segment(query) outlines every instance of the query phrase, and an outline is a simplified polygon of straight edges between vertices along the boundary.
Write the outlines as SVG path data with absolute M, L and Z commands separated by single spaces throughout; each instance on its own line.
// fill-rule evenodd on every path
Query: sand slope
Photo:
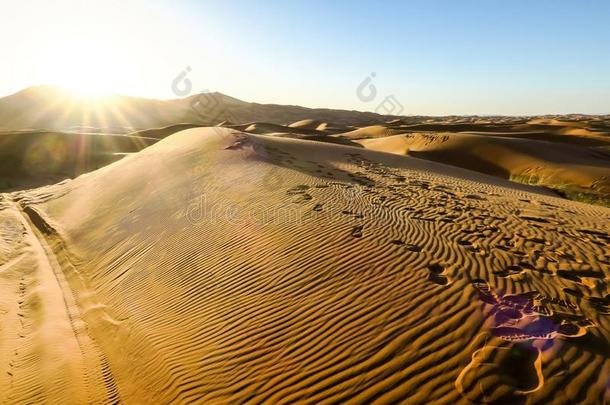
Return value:
M 356 141 L 367 148 L 391 153 L 406 154 L 450 164 L 506 178 L 520 177 L 533 183 L 551 186 L 580 188 L 591 190 L 610 197 L 610 153 L 603 150 L 558 142 L 554 143 L 546 141 L 508 137 L 498 137 L 487 134 L 416 133 L 379 138 L 365 139 Z
M 55 183 L 66 178 L 71 178 L 114 162 L 129 154 L 137 152 L 155 143 L 157 139 L 143 136 L 139 134 L 125 135 L 90 133 L 69 133 L 49 131 L 19 131 L 8 133 L 0 133 L 0 192 L 9 189 L 20 189 Z
M 318 142 L 246 134 L 219 128 L 181 131 L 132 156 L 63 184 L 2 196 L 0 252 L 0 323 L 9 327 L 0 328 L 0 401 L 14 403 L 47 401 L 149 403 L 189 402 L 422 403 L 512 402 L 533 403 L 601 403 L 610 399 L 607 386 L 610 354 L 610 299 L 607 280 L 610 275 L 610 209 L 554 198 L 540 190 L 425 160 Z

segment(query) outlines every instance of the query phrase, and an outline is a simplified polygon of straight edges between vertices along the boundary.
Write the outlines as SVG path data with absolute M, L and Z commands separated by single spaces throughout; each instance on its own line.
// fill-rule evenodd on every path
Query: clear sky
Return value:
M 34 85 L 47 84 L 157 98 L 176 98 L 172 81 L 189 66 L 185 76 L 191 83 L 191 93 L 206 90 L 218 91 L 247 101 L 364 110 L 373 110 L 390 94 L 404 107 L 403 114 L 471 114 L 610 113 L 610 1 L 525 0 L 435 1 L 180 1 L 130 0 L 118 1 L 34 0 L 0 1 L 0 96 Z M 357 95 L 357 87 L 374 71 L 370 84 L 378 91 L 371 101 Z M 185 81 L 178 81 L 179 94 L 188 93 Z

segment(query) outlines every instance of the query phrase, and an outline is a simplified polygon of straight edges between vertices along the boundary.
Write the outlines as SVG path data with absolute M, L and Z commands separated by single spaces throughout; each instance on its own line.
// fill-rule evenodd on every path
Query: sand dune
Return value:
M 421 124 L 405 123 L 401 121 L 361 128 L 332 136 L 353 141 L 370 149 L 403 155 L 407 154 L 485 173 L 519 182 L 552 188 L 562 195 L 572 199 L 610 206 L 610 133 L 608 128 L 591 118 L 574 121 L 554 119 L 536 119 L 525 121 L 521 119 L 507 117 L 503 119 L 495 118 L 479 123 L 457 119 L 450 120 L 430 119 Z
M 293 123 L 289 125 L 289 127 L 296 128 L 300 128 L 316 130 L 317 128 L 321 126 L 325 126 L 328 124 L 321 121 L 312 119 L 304 119 L 306 120 L 301 120 Z
M 290 126 L 286 126 L 275 124 L 258 122 L 241 125 L 231 125 L 229 128 L 240 130 L 247 133 L 254 134 L 263 134 L 269 136 L 281 137 L 321 142 L 347 145 L 357 147 L 363 146 L 352 141 L 346 137 L 335 137 L 329 135 L 346 130 L 335 127 L 331 128 L 326 126 L 326 124 L 322 124 L 315 126 L 323 129 L 309 129 L 308 126 L 314 126 L 313 124 L 309 125 L 311 120 L 305 120 L 302 125 Z
M 339 127 L 369 125 L 395 118 L 374 113 L 320 108 L 314 109 L 296 106 L 250 103 L 216 92 L 196 94 L 180 99 L 158 100 L 115 95 L 92 101 L 77 98 L 62 90 L 51 86 L 36 86 L 0 99 L 0 131 L 33 130 L 50 130 L 68 132 L 90 132 L 94 130 L 106 133 L 126 133 L 181 124 L 204 126 L 216 125 L 223 122 L 236 125 L 254 122 L 263 122 L 287 126 L 298 121 L 311 123 L 313 117 L 321 124 L 331 122 Z
M 0 253 L 0 320 L 0 402 L 79 402 L 168 403 L 172 402 L 377 403 L 602 403 L 608 400 L 609 343 L 610 209 L 554 198 L 550 192 L 431 161 L 347 146 L 213 128 L 186 130 L 170 136 L 136 154 L 62 184 L 2 195 Z
M 56 88 L 42 86 L 28 89 L 0 100 L 0 131 L 11 135 L 29 128 L 30 133 L 68 132 L 74 134 L 95 134 L 128 135 L 133 138 L 146 138 L 135 147 L 137 151 L 153 142 L 150 138 L 161 139 L 179 130 L 214 124 L 252 133 L 355 146 L 363 145 L 374 149 L 403 154 L 408 148 L 412 154 L 514 180 L 553 188 L 568 198 L 600 204 L 610 205 L 608 161 L 610 150 L 610 121 L 607 116 L 574 115 L 530 117 L 420 117 L 394 117 L 362 112 L 250 103 L 219 93 L 206 93 L 181 99 L 160 101 L 122 96 L 114 96 L 96 103 L 79 100 Z M 40 169 L 37 175 L 24 180 L 21 172 L 32 170 L 28 164 L 13 173 L 0 178 L 0 189 L 22 188 L 46 184 L 92 170 L 114 161 L 123 154 L 134 152 L 134 147 L 104 146 L 95 151 L 96 157 L 83 157 L 73 148 L 82 141 L 73 142 L 73 136 L 65 135 L 63 141 L 57 141 L 58 154 L 52 147 L 38 148 L 38 162 L 46 163 L 34 165 L 48 171 L 45 176 Z M 12 143 L 1 152 L 10 157 L 5 165 L 10 168 L 13 162 L 28 162 L 31 157 L 24 154 L 32 144 L 45 143 L 31 137 L 21 141 L 25 147 L 14 147 Z M 405 142 L 389 137 L 402 134 L 420 134 L 418 139 Z M 436 138 L 435 142 L 421 141 L 422 137 Z M 118 138 L 117 144 L 131 144 L 127 140 Z M 447 136 L 451 138 L 450 142 L 436 142 Z
M 373 138 L 381 138 L 405 132 L 398 128 L 389 127 L 384 125 L 374 125 L 355 129 L 351 131 L 342 133 L 341 132 L 340 137 L 343 138 L 353 140 Z
M 310 129 L 305 127 L 294 127 L 270 123 L 262 122 L 253 122 L 255 123 L 244 124 L 246 125 L 231 126 L 236 129 L 240 129 L 246 132 L 254 134 L 264 134 L 287 133 L 301 134 L 314 135 L 323 135 L 326 133 L 314 129 Z
M 560 143 L 553 143 L 529 139 L 473 134 L 453 134 L 449 133 L 419 134 L 415 133 L 381 138 L 367 139 L 356 141 L 367 148 L 386 152 L 411 155 L 437 161 L 531 184 L 538 184 L 560 190 L 564 189 L 588 191 L 610 199 L 610 155 L 608 151 Z
M 158 128 L 151 128 L 143 130 L 131 132 L 128 135 L 131 137 L 141 137 L 149 139 L 162 139 L 179 131 L 197 127 L 201 125 L 192 124 L 181 123 Z
M 98 105 L 67 98 L 55 89 L 34 88 L 0 100 L 0 191 L 16 190 L 0 194 L 0 361 L 0 403 L 348 403 L 609 403 L 610 337 L 610 209 L 559 198 L 558 194 L 599 204 L 610 201 L 610 120 L 608 116 L 474 117 L 395 117 L 347 111 L 249 103 L 217 93 L 164 101 L 117 96 Z
M 72 178 L 116 161 L 128 154 L 137 152 L 155 143 L 157 139 L 146 137 L 140 134 L 124 135 L 89 133 L 67 133 L 47 131 L 20 131 L 9 133 L 0 133 L 0 190 L 31 188 L 35 186 L 51 184 L 67 178 Z
M 199 116 L 192 110 L 188 99 L 163 101 L 123 96 L 112 96 L 96 101 L 82 100 L 59 89 L 47 86 L 40 86 L 27 89 L 13 95 L 0 99 L 0 130 L 7 131 L 24 130 L 48 130 L 68 132 L 89 132 L 93 129 L 105 133 L 117 133 L 124 134 L 140 129 L 156 128 L 181 123 L 203 123 L 210 125 L 209 121 Z

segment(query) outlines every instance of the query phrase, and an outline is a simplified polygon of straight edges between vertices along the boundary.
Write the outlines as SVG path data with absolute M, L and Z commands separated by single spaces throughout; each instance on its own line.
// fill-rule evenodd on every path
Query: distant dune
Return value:
M 126 153 L 133 153 L 180 130 L 201 126 L 218 125 L 254 134 L 287 137 L 367 148 L 386 152 L 411 155 L 481 172 L 523 183 L 548 187 L 567 198 L 610 206 L 610 117 L 576 115 L 529 117 L 396 117 L 353 111 L 307 108 L 295 106 L 249 103 L 218 93 L 208 93 L 180 99 L 161 101 L 115 95 L 97 104 L 75 99 L 57 88 L 41 86 L 31 88 L 0 100 L 0 139 L 6 144 L 0 151 L 0 156 L 5 155 L 4 166 L 0 165 L 0 190 L 16 189 L 48 184 L 96 169 L 114 161 Z M 94 135 L 112 135 L 101 141 L 85 141 Z M 33 154 L 39 157 L 35 165 L 28 165 Z M 16 141 L 15 134 L 25 132 L 29 134 Z M 31 170 L 38 171 L 34 177 L 26 175 Z M 129 139 L 115 136 L 128 135 Z
M 0 99 L 0 131 L 31 130 L 50 130 L 68 132 L 76 132 L 87 131 L 91 129 L 107 133 L 126 133 L 140 129 L 146 129 L 166 126 L 178 123 L 192 123 L 196 117 L 189 107 L 189 99 L 163 101 L 121 96 L 112 96 L 99 103 L 84 101 L 53 87 L 41 86 L 27 89 L 13 95 Z
M 120 161 L 62 184 L 2 195 L 0 217 L 2 222 L 0 304 L 2 327 L 0 331 L 0 399 L 5 402 L 241 403 L 245 402 L 368 403 L 594 403 L 608 400 L 609 336 L 610 209 L 560 199 L 545 190 L 430 161 L 347 146 L 212 128 L 184 130 Z
M 156 100 L 115 95 L 95 102 L 80 100 L 57 88 L 49 86 L 40 86 L 27 89 L 7 97 L 0 98 L 0 131 L 31 130 L 51 130 L 69 132 L 95 129 L 107 133 L 126 133 L 153 128 L 165 127 L 182 123 L 201 126 L 208 126 L 226 122 L 233 124 L 243 124 L 256 121 L 285 125 L 317 116 L 320 122 L 331 121 L 338 125 L 365 125 L 393 118 L 373 113 L 330 109 L 313 109 L 297 106 L 250 103 L 215 92 L 195 95 L 181 99 L 167 100 Z
M 89 133 L 68 133 L 48 131 L 19 131 L 10 133 L 0 133 L 0 190 L 30 188 L 36 186 L 51 184 L 67 178 L 72 178 L 84 173 L 97 169 L 122 158 L 127 154 L 137 152 L 155 143 L 157 139 L 141 136 Z
M 380 138 L 365 139 L 356 141 L 367 148 L 391 153 L 406 154 L 449 164 L 521 182 L 546 186 L 561 190 L 588 192 L 606 198 L 610 201 L 610 149 L 597 149 L 562 143 L 554 143 L 524 138 L 496 137 L 491 134 L 413 133 Z M 606 145 L 610 148 L 610 137 Z

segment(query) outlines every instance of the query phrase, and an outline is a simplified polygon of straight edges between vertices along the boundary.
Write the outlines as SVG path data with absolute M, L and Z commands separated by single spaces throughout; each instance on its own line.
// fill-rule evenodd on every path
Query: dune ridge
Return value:
M 610 118 L 606 115 L 592 116 L 579 114 L 524 117 L 492 116 L 452 116 L 440 117 L 380 115 L 375 113 L 327 109 L 314 109 L 297 106 L 250 103 L 216 92 L 197 94 L 175 100 L 154 100 L 116 95 L 97 100 L 79 99 L 57 88 L 39 85 L 0 99 L 0 145 L 9 171 L 0 169 L 0 190 L 16 190 L 49 184 L 96 169 L 142 149 L 182 129 L 214 125 L 251 133 L 370 148 L 387 152 L 412 155 L 490 174 L 517 182 L 551 188 L 559 195 L 574 200 L 610 206 Z M 18 168 L 14 174 L 9 170 L 14 164 Z M 26 173 L 36 167 L 35 174 Z
M 80 99 L 54 86 L 38 86 L 29 88 L 9 96 L 0 98 L 0 131 L 41 130 L 68 132 L 83 132 L 96 130 L 104 133 L 125 134 L 136 131 L 165 127 L 178 124 L 186 124 L 202 126 L 210 126 L 222 123 L 243 124 L 256 121 L 284 125 L 315 117 L 321 122 L 332 122 L 338 126 L 353 125 L 370 125 L 396 118 L 390 115 L 381 115 L 376 113 L 320 108 L 308 108 L 299 106 L 253 103 L 240 100 L 218 92 L 205 92 L 178 99 L 160 100 L 120 95 L 112 95 L 96 100 Z M 301 129 L 307 129 L 301 125 Z
M 568 186 L 597 192 L 601 195 L 610 197 L 610 152 L 561 143 L 553 143 L 537 140 L 506 137 L 496 137 L 489 135 L 440 133 L 436 134 L 422 134 L 416 133 L 389 137 L 367 139 L 356 141 L 365 147 L 392 153 L 405 154 L 450 164 L 506 178 L 521 178 L 534 184 Z

